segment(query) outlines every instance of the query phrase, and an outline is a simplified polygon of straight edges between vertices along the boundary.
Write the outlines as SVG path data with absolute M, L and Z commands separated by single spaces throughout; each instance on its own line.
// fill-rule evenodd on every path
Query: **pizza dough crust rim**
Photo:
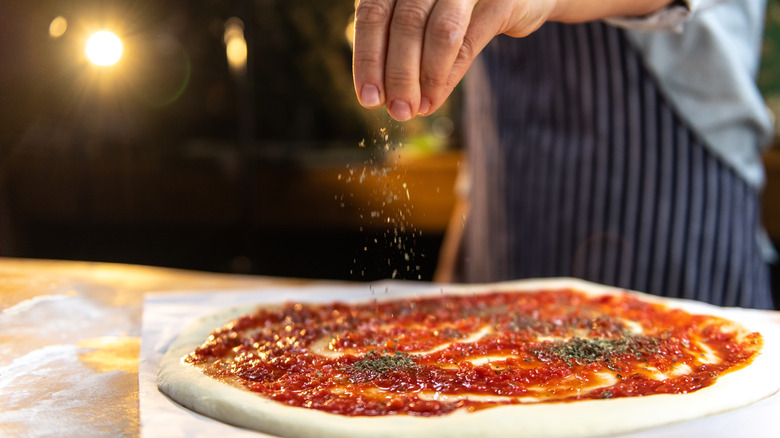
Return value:
M 780 328 L 773 324 L 757 324 L 729 314 L 719 307 L 691 301 L 661 298 L 638 292 L 629 292 L 639 298 L 696 313 L 718 316 L 740 323 L 751 331 L 759 331 L 765 340 L 762 350 L 749 366 L 721 376 L 714 385 L 689 394 L 659 395 L 630 398 L 501 406 L 470 412 L 457 411 L 447 416 L 428 417 L 398 416 L 356 417 L 342 416 L 321 411 L 285 405 L 223 383 L 204 375 L 196 368 L 183 363 L 182 359 L 204 341 L 212 331 L 229 321 L 258 308 L 257 304 L 226 309 L 200 319 L 183 331 L 171 345 L 162 360 L 157 382 L 160 390 L 176 402 L 196 412 L 232 425 L 287 437 L 419 437 L 444 436 L 450 437 L 511 436 L 548 438 L 571 437 L 586 437 L 626 433 L 707 416 L 743 407 L 770 396 L 780 389 L 780 376 L 774 365 L 780 361 Z M 484 285 L 448 286 L 441 288 L 446 294 L 468 294 L 498 291 L 532 291 L 570 288 L 594 295 L 625 292 L 624 290 L 574 279 L 524 280 Z M 427 292 L 420 294 L 390 294 L 372 298 L 389 300 L 423 296 L 440 290 L 422 286 Z M 363 300 L 345 300 L 345 302 L 359 302 Z M 259 304 L 267 308 L 277 306 Z

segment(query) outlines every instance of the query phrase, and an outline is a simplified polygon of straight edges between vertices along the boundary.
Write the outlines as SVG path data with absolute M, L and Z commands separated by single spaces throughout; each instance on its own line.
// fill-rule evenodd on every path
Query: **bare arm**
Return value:
M 639 16 L 648 14 L 669 4 L 672 0 L 360 0 L 356 12 L 353 69 L 356 93 L 362 105 L 369 108 L 385 105 L 393 118 L 403 121 L 418 115 L 428 115 L 440 107 L 463 77 L 474 59 L 494 36 L 501 34 L 517 37 L 524 37 L 536 30 L 546 21 L 581 22 L 616 16 Z
M 587 0 L 582 1 L 574 0 L 556 0 L 556 6 L 548 20 L 573 23 L 576 22 L 582 22 L 618 16 L 642 16 L 650 14 L 672 3 L 672 0 L 634 0 L 636 1 L 616 0 L 597 1 Z

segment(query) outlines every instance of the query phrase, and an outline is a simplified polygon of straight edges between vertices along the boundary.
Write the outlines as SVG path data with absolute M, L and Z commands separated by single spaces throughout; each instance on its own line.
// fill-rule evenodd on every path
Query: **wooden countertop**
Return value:
M 74 430 L 82 436 L 139 436 L 138 370 L 143 302 L 146 293 L 165 290 L 225 290 L 314 283 L 301 280 L 215 274 L 119 264 L 0 258 L 0 385 L 3 395 L 0 399 L 0 436 L 72 436 Z

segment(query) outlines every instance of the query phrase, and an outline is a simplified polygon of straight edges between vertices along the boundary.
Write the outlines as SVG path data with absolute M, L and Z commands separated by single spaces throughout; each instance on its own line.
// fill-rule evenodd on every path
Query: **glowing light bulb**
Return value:
M 105 66 L 109 66 L 118 62 L 122 55 L 123 47 L 121 40 L 114 34 L 108 31 L 99 31 L 92 35 L 88 40 L 86 46 L 86 54 L 89 60 L 96 65 Z

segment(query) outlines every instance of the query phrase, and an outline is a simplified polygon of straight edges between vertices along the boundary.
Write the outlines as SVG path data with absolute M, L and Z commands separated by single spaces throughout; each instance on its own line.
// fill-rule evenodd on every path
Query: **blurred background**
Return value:
M 392 278 L 431 280 L 455 198 L 454 187 L 461 152 L 457 93 L 447 106 L 432 116 L 401 125 L 391 122 L 383 110 L 367 111 L 358 106 L 352 87 L 350 33 L 354 0 L 142 0 L 0 1 L 0 256 L 119 262 L 224 272 L 357 280 Z M 769 108 L 780 115 L 780 2 L 770 2 L 760 84 Z M 774 241 L 780 243 L 780 150 L 776 145 L 767 152 L 766 225 Z
M 354 6 L 352 0 L 240 1 L 235 0 L 67 1 L 4 2 L 0 19 L 0 83 L 2 87 L 0 111 L 0 256 L 112 261 L 217 271 L 361 280 L 391 278 L 430 279 L 453 200 L 452 187 L 458 162 L 456 126 L 447 111 L 402 127 L 392 123 L 383 110 L 367 111 L 357 105 L 352 86 L 350 28 Z

